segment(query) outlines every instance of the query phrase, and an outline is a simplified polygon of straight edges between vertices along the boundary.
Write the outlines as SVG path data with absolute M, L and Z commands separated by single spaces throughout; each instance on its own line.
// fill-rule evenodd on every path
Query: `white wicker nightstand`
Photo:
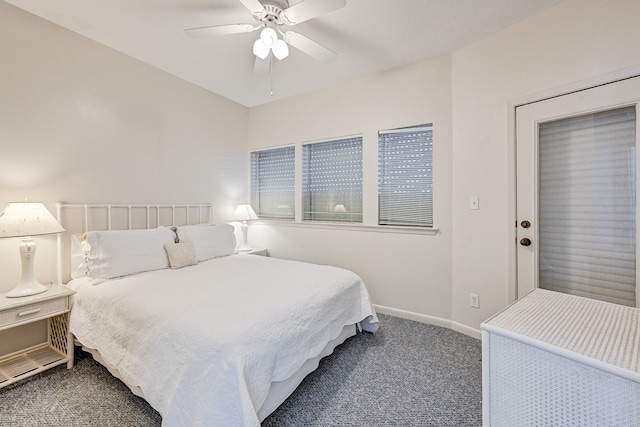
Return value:
M 0 331 L 41 320 L 48 319 L 48 342 L 0 357 L 0 388 L 1 388 L 60 364 L 67 363 L 67 367 L 71 368 L 73 364 L 73 345 L 69 331 L 69 314 L 72 303 L 72 295 L 76 292 L 61 285 L 51 285 L 49 290 L 43 293 L 31 296 L 16 298 L 7 298 L 5 294 L 0 294 Z

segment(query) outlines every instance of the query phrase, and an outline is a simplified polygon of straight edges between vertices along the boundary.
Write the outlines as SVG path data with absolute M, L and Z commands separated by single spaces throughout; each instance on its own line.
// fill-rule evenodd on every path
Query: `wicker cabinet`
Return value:
M 640 318 L 638 309 L 540 289 L 537 289 L 482 324 L 483 344 L 483 425 L 488 426 L 640 426 Z
M 0 357 L 0 388 L 8 385 L 55 366 L 65 363 L 71 369 L 73 362 L 73 347 L 68 325 L 72 299 L 74 291 L 59 285 L 51 285 L 50 289 L 43 293 L 27 297 L 13 298 L 7 298 L 5 294 L 0 295 L 0 330 L 4 330 L 41 320 L 47 319 L 47 342 L 7 355 Z

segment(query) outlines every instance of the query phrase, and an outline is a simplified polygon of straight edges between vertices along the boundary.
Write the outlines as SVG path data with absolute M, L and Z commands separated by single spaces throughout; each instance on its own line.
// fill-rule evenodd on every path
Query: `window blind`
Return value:
M 302 145 L 302 182 L 303 220 L 323 221 L 362 222 L 362 136 L 331 141 L 306 144 Z
M 428 125 L 379 132 L 378 150 L 379 198 L 379 225 L 418 226 L 433 227 L 433 137 L 432 126 Z
M 286 147 L 261 151 L 251 152 L 251 204 L 259 217 L 269 219 L 294 219 L 295 171 L 295 147 Z
M 636 115 L 634 106 L 539 124 L 539 287 L 631 306 L 635 306 L 636 257 L 635 253 L 636 183 L 635 141 Z

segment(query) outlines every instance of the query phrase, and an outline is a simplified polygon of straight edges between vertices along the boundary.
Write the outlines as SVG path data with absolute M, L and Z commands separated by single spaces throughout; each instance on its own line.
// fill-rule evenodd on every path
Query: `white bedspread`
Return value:
M 164 426 L 256 426 L 260 424 L 256 414 L 268 393 L 270 382 L 288 379 L 308 358 L 317 356 L 328 342 L 338 336 L 345 325 L 361 322 L 364 329 L 375 333 L 378 321 L 365 286 L 356 274 L 343 269 L 251 255 L 240 254 L 209 260 L 198 265 L 177 270 L 164 269 L 113 280 L 93 285 L 86 278 L 73 280 L 69 286 L 76 290 L 69 328 L 84 346 L 99 350 L 106 363 L 116 366 L 125 382 L 141 387 L 147 401 L 162 414 Z

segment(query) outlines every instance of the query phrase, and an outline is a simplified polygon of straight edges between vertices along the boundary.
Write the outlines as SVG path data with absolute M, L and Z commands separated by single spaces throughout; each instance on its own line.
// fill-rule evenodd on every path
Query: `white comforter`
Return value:
M 164 426 L 259 426 L 257 412 L 264 401 L 272 381 L 282 381 L 292 375 L 308 358 L 317 356 L 329 341 L 337 337 L 345 325 L 361 322 L 364 329 L 375 333 L 378 322 L 366 288 L 357 275 L 344 269 L 250 255 L 232 255 L 177 270 L 160 270 L 112 280 L 95 285 L 85 278 L 72 281 L 69 286 L 77 291 L 71 313 L 70 329 L 83 345 L 98 350 L 106 363 L 117 367 L 124 381 L 140 387 L 146 400 L 162 414 Z

